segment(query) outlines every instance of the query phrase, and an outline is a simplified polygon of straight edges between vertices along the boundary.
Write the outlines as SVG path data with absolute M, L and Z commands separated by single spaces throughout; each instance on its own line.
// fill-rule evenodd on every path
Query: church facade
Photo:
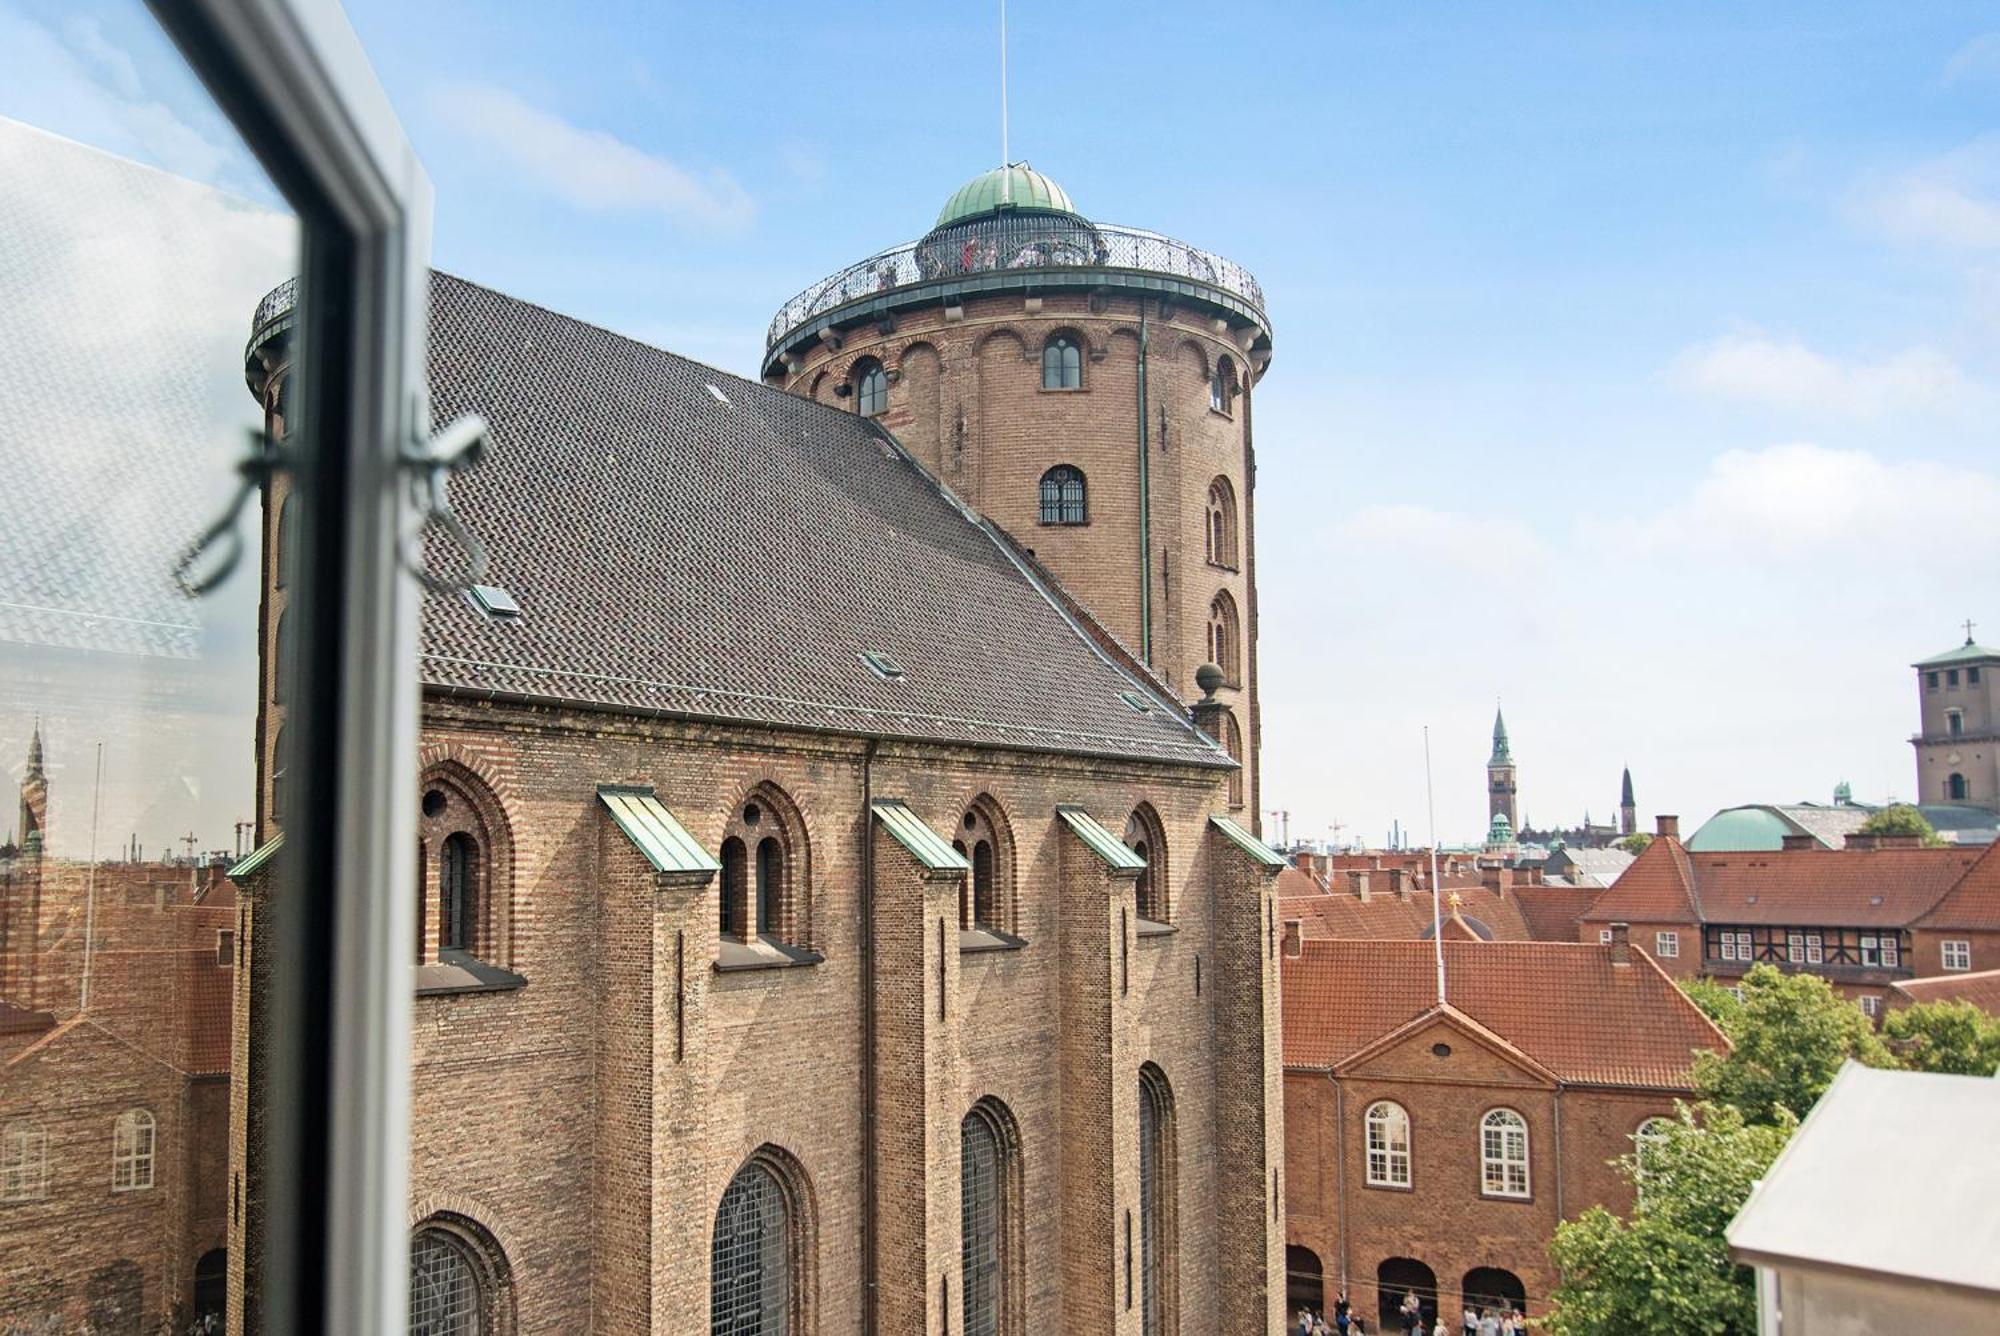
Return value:
M 854 377 L 850 396 L 743 381 L 479 287 L 438 274 L 431 287 L 431 393 L 439 419 L 476 411 L 489 421 L 492 457 L 453 483 L 452 501 L 493 552 L 488 585 L 425 596 L 411 1222 L 413 1332 L 1140 1333 L 1274 1332 L 1284 1320 L 1281 1060 L 1274 880 L 1283 862 L 1254 836 L 1254 681 L 1243 620 L 1218 654 L 1133 585 L 1092 587 L 1089 561 L 956 482 L 883 378 Z M 258 920 L 282 913 L 287 533 L 281 477 L 266 497 L 260 852 L 235 869 L 245 902 L 231 1174 L 247 1203 L 231 1233 L 232 1330 L 254 1330 L 260 1188 Z M 1247 522 L 1162 526 L 1157 567 L 1202 569 L 1218 532 L 1239 545 L 1210 580 L 1254 608 Z M 285 297 L 261 307 L 248 358 L 249 381 L 281 436 L 291 367 Z M 1101 525 L 1051 525 L 1073 541 L 1107 541 L 1138 444 L 1090 466 Z M 1235 342 L 1242 420 L 1201 458 L 1247 498 L 1245 345 Z M 836 310 L 821 349 L 881 337 L 881 319 Z M 980 451 L 990 477 L 1019 464 L 999 436 Z M 1033 449 L 1065 449 L 1061 423 L 1043 424 Z M 1073 251 L 1048 258 L 1045 278 L 1077 275 Z M 1180 316 L 1198 349 L 1221 336 Z

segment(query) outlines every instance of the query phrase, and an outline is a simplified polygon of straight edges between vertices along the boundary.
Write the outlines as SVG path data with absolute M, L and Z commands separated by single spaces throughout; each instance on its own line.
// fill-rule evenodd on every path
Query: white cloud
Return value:
M 1968 41 L 1947 61 L 1943 71 L 1943 82 L 1948 86 L 1969 80 L 2000 76 L 2000 32 L 1983 34 Z
M 1608 529 L 1598 537 L 1615 540 L 1618 533 L 1642 551 L 1679 550 L 1701 555 L 1820 559 L 1843 553 L 1857 566 L 1888 565 L 1907 572 L 1933 557 L 1948 557 L 1960 567 L 1970 556 L 2000 553 L 2000 475 L 1931 461 L 1887 461 L 1865 450 L 1836 450 L 1808 443 L 1789 443 L 1758 450 L 1733 450 L 1714 457 L 1690 496 L 1657 514 Z
M 590 211 L 653 213 L 677 223 L 724 229 L 747 226 L 755 211 L 748 194 L 728 173 L 718 170 L 699 176 L 665 158 L 636 147 L 604 131 L 580 128 L 501 89 L 479 84 L 458 84 L 438 90 L 433 100 L 441 115 L 461 132 L 503 154 L 545 190 L 574 207 Z
M 1974 251 L 2000 249 L 2000 135 L 1988 134 L 1893 177 L 1862 180 L 1850 198 L 1850 210 L 1865 224 L 1895 240 Z
M 1685 387 L 1710 395 L 1768 403 L 1783 408 L 1844 417 L 1875 417 L 1885 413 L 1948 408 L 1966 399 L 1971 387 L 1957 363 L 1933 349 L 1913 348 L 1877 362 L 1843 361 L 1814 351 L 1795 339 L 1776 339 L 1752 331 L 1725 335 L 1682 352 L 1671 368 L 1672 379 Z
M 1425 562 L 1470 573 L 1508 577 L 1545 556 L 1546 546 L 1532 530 L 1517 521 L 1442 510 L 1414 504 L 1388 504 L 1366 507 L 1342 518 L 1333 528 L 1333 536 L 1340 543 L 1403 563 Z

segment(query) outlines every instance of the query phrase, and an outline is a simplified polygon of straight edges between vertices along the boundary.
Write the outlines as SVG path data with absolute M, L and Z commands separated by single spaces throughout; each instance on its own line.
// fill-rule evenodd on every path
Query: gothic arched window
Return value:
M 1080 525 L 1087 522 L 1087 494 L 1084 474 L 1072 465 L 1056 465 L 1043 474 L 1040 483 L 1040 523 L 1047 525 Z
M 1234 569 L 1238 564 L 1237 513 L 1233 487 L 1227 478 L 1219 476 L 1209 486 L 1207 502 L 1207 559 L 1212 564 Z
M 504 968 L 510 961 L 508 889 L 511 865 L 511 841 L 497 799 L 478 777 L 453 761 L 437 766 L 422 779 L 419 830 L 418 964 L 435 962 L 443 952 L 463 952 Z
M 739 1171 L 722 1196 L 715 1216 L 711 1253 L 711 1333 L 715 1336 L 790 1336 L 794 1329 L 796 1279 L 793 1265 L 795 1224 L 788 1193 L 771 1166 L 756 1158 Z
M 1049 390 L 1081 389 L 1082 365 L 1082 351 L 1077 339 L 1065 333 L 1053 336 L 1045 343 L 1042 353 L 1042 388 Z
M 963 813 L 954 846 L 973 866 L 965 881 L 961 906 L 961 930 L 1013 931 L 1011 831 L 996 801 L 982 793 Z
M 1240 655 L 1241 637 L 1239 620 L 1235 603 L 1230 594 L 1225 590 L 1217 593 L 1211 603 L 1207 633 L 1207 645 L 1210 661 L 1222 669 L 1225 681 L 1232 685 L 1240 683 L 1242 673 Z
M 1168 922 L 1170 910 L 1167 891 L 1167 852 L 1163 827 L 1157 814 L 1149 804 L 1141 803 L 1128 818 L 1124 834 L 1124 843 L 1146 861 L 1146 867 L 1139 872 L 1135 886 L 1136 911 L 1140 919 L 1158 923 Z
M 442 845 L 439 864 L 439 950 L 474 951 L 476 936 L 479 860 L 477 848 L 470 834 L 460 831 L 448 836 Z
M 724 936 L 743 942 L 751 936 L 802 947 L 810 943 L 810 871 L 809 848 L 802 817 L 788 795 L 769 782 L 757 784 L 741 802 L 722 842 L 720 928 Z
M 881 364 L 871 359 L 865 359 L 856 365 L 853 375 L 857 412 L 864 416 L 875 417 L 885 412 L 888 405 L 888 378 Z
M 1018 1141 L 1009 1112 L 995 1100 L 985 1099 L 977 1104 L 961 1123 L 961 1305 L 964 1336 L 1000 1336 L 1014 1329 L 1019 1264 L 1014 1252 L 1018 1226 Z
M 436 1215 L 419 1226 L 410 1238 L 408 1336 L 494 1336 L 513 1331 L 511 1288 L 506 1258 L 489 1234 L 469 1219 L 456 1215 Z
M 1954 772 L 1948 776 L 1946 788 L 1947 798 L 1953 801 L 1964 801 L 1968 795 L 1968 785 L 1965 776 L 1961 773 Z
M 1150 1062 L 1141 1068 L 1139 1083 L 1139 1256 L 1141 1329 L 1145 1336 L 1158 1336 L 1175 1329 L 1173 1280 L 1177 1272 L 1176 1205 L 1177 1196 L 1176 1143 L 1171 1094 L 1164 1073 Z M 1127 1242 L 1129 1264 L 1130 1237 Z
M 1239 763 L 1238 768 L 1231 772 L 1228 783 L 1228 802 L 1231 808 L 1244 807 L 1244 772 L 1242 765 L 1244 758 L 1243 739 L 1241 729 L 1233 714 L 1224 714 L 1222 718 L 1222 743 L 1227 754 Z

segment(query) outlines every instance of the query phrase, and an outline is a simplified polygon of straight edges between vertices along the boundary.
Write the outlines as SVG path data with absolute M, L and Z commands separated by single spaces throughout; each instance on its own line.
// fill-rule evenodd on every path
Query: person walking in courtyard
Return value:
M 1421 1302 L 1413 1291 L 1408 1291 L 1405 1295 L 1400 1308 L 1404 1326 L 1407 1336 L 1416 1336 L 1422 1326 L 1422 1309 Z
M 1468 1301 L 1464 1306 L 1461 1321 L 1463 1336 L 1477 1336 L 1479 1317 L 1479 1311 Z
M 1492 1309 L 1485 1309 L 1482 1314 L 1479 1327 L 1479 1336 L 1501 1336 L 1501 1325 L 1497 1311 Z

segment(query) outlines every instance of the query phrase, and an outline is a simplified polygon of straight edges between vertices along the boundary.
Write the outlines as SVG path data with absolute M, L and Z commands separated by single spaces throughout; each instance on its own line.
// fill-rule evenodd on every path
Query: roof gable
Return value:
M 1559 1077 L 1516 1047 L 1453 1006 L 1435 1007 L 1334 1065 L 1337 1075 L 1356 1078 L 1442 1080 L 1488 1084 L 1555 1085 Z M 1448 1047 L 1445 1055 L 1435 1052 L 1439 1043 Z
M 1579 915 L 1578 922 L 1700 922 L 1701 914 L 1695 894 L 1688 853 L 1674 837 L 1662 836 L 1651 841 L 1631 865 Z
M 486 582 L 507 590 L 522 614 L 496 621 L 459 594 L 425 593 L 421 673 L 431 689 L 560 701 L 671 716 L 1227 767 L 1234 763 L 1173 704 L 1115 664 L 975 515 L 958 503 L 871 421 L 740 379 L 446 275 L 433 275 L 429 382 L 438 421 L 475 411 L 490 422 L 492 448 L 482 465 L 452 479 L 452 507 L 492 553 Z M 884 654 L 902 671 L 884 676 L 863 659 Z M 1139 710 L 1119 694 L 1132 691 L 1155 707 Z
M 2000 842 L 1986 847 L 1957 881 L 1916 924 L 1920 928 L 2000 931 Z

